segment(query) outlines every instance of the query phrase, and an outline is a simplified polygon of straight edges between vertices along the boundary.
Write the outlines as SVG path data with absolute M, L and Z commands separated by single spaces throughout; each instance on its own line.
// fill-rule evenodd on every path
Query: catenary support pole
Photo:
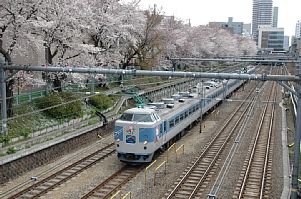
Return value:
M 197 88 L 202 90 L 200 92 L 201 96 L 201 105 L 200 109 L 201 113 L 200 118 L 200 128 L 199 133 L 202 133 L 202 126 L 203 120 L 202 122 L 203 118 L 203 105 L 205 96 L 204 95 L 203 84 L 203 80 L 201 80 L 201 88 Z
M 297 199 L 298 197 L 298 183 L 299 167 L 300 147 L 301 127 L 301 82 L 299 81 L 297 82 L 298 86 L 298 95 L 297 110 L 296 125 L 297 125 L 295 134 L 294 155 L 293 169 L 292 176 L 292 183 L 291 198 L 293 199 Z M 301 58 L 299 61 L 299 66 L 298 75 L 300 78 L 301 74 Z
M 2 121 L 2 133 L 3 135 L 7 135 L 7 115 L 6 98 L 6 88 L 5 73 L 3 67 L 0 67 L 0 74 L 1 90 L 1 105 Z

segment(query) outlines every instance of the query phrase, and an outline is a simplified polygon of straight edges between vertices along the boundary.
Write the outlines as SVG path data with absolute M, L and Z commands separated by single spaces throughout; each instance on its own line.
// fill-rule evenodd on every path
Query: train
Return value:
M 123 162 L 130 163 L 146 163 L 152 161 L 155 153 L 162 149 L 167 149 L 174 141 L 182 136 L 187 128 L 200 118 L 201 114 L 204 114 L 210 110 L 228 96 L 244 84 L 245 80 L 227 80 L 227 82 L 221 82 L 217 83 L 217 86 L 202 86 L 200 83 L 193 88 L 190 92 L 180 92 L 171 96 L 170 98 L 163 98 L 162 101 L 148 104 L 146 106 L 133 108 L 124 111 L 120 118 L 115 121 L 114 132 L 114 142 L 116 149 L 118 159 Z

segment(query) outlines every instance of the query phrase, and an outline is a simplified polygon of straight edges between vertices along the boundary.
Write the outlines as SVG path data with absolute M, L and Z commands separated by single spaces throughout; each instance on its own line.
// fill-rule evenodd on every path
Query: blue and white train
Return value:
M 201 95 L 197 92 L 193 93 L 183 92 L 175 95 L 171 98 L 163 99 L 163 102 L 156 103 L 152 103 L 151 106 L 146 106 L 142 108 L 133 108 L 126 110 L 118 120 L 116 120 L 115 125 L 114 140 L 117 152 L 118 160 L 125 162 L 140 163 L 147 162 L 151 162 L 156 151 L 163 147 L 169 147 L 175 139 L 181 136 L 185 129 L 200 117 L 201 112 L 205 113 L 219 103 L 224 98 L 244 84 L 244 81 L 240 80 L 229 80 L 225 86 L 220 85 L 210 87 L 206 85 L 203 91 L 204 98 L 201 100 Z

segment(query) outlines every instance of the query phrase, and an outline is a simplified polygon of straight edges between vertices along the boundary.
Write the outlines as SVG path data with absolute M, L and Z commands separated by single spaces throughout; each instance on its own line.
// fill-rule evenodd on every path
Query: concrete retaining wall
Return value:
M 83 134 L 79 136 L 57 144 L 39 151 L 33 154 L 28 155 L 8 163 L 0 165 L 0 185 L 20 175 L 25 172 L 33 169 L 39 166 L 44 165 L 65 155 L 80 148 L 93 142 L 98 139 L 97 134 L 105 134 L 108 132 L 112 132 L 114 127 L 113 124 L 115 122 L 111 122 L 105 127 L 96 129 L 92 131 Z

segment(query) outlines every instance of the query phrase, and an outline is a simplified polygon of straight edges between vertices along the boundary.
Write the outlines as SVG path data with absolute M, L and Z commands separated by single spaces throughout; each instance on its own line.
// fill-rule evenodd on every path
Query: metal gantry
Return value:
M 1 93 L 1 97 L 2 101 L 1 105 L 2 115 L 2 134 L 7 134 L 7 125 L 6 102 L 6 83 L 5 70 L 28 71 L 60 72 L 73 73 L 107 74 L 125 75 L 142 76 L 156 76 L 171 77 L 194 78 L 204 78 L 227 79 L 253 80 L 258 81 L 276 81 L 283 85 L 283 82 L 292 81 L 298 83 L 297 97 L 298 95 L 297 112 L 297 116 L 296 121 L 297 127 L 295 135 L 294 161 L 293 166 L 292 181 L 291 198 L 297 199 L 299 166 L 300 147 L 301 127 L 301 60 L 254 60 L 244 59 L 240 60 L 236 59 L 202 59 L 181 58 L 177 59 L 183 61 L 224 61 L 251 62 L 255 61 L 259 62 L 262 61 L 270 63 L 294 63 L 299 64 L 298 68 L 299 68 L 297 76 L 289 75 L 278 75 L 256 74 L 221 73 L 186 72 L 170 71 L 162 71 L 140 70 L 105 69 L 97 67 L 78 67 L 74 66 L 72 67 L 50 66 L 45 67 L 41 66 L 10 65 L 7 65 L 0 60 L 0 71 Z

